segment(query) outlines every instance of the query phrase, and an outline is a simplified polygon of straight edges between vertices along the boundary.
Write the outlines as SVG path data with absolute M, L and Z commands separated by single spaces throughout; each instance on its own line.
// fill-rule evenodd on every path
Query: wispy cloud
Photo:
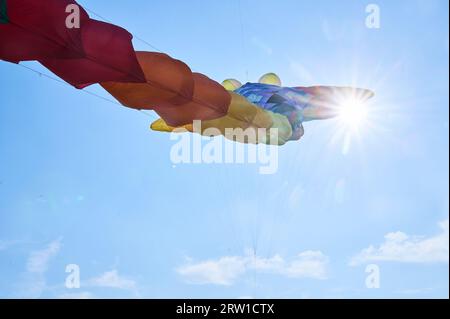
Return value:
M 60 238 L 50 243 L 44 248 L 40 250 L 36 250 L 31 252 L 27 260 L 26 268 L 26 272 L 23 276 L 23 280 L 17 284 L 18 291 L 17 294 L 19 298 L 39 298 L 47 286 L 46 281 L 45 274 L 52 258 L 57 255 L 61 248 L 62 244 L 62 239 Z
M 68 293 L 58 296 L 58 299 L 93 299 L 96 297 L 90 292 L 81 292 L 79 293 Z
M 59 299 L 95 299 L 97 294 L 101 295 L 105 293 L 111 292 L 111 289 L 115 289 L 121 291 L 125 291 L 127 295 L 131 293 L 136 297 L 140 297 L 137 283 L 132 279 L 120 275 L 118 269 L 114 269 L 109 271 L 104 272 L 97 276 L 86 280 L 81 283 L 82 291 L 72 292 L 68 290 L 62 292 L 56 297 Z
M 417 289 L 409 289 L 399 290 L 395 292 L 402 295 L 410 295 L 414 296 L 419 295 L 432 293 L 434 289 L 432 288 L 419 288 Z
M 326 279 L 328 257 L 319 251 L 306 251 L 301 253 L 291 260 L 287 261 L 283 257 L 276 255 L 270 258 L 265 258 L 248 254 L 243 256 L 225 256 L 215 260 L 211 260 L 196 262 L 189 260 L 183 265 L 176 269 L 177 273 L 183 277 L 186 282 L 193 284 L 209 284 L 231 286 L 241 276 L 250 271 L 255 271 L 261 273 L 268 273 L 280 275 L 291 278 L 303 278 Z
M 244 273 L 246 272 L 246 268 L 247 258 L 232 256 L 230 257 L 222 257 L 217 260 L 212 260 L 195 263 L 190 262 L 182 266 L 177 269 L 178 274 L 184 277 L 187 282 L 195 284 L 204 284 L 227 285 L 232 285 L 235 280 Z
M 87 284 L 90 286 L 95 287 L 113 288 L 125 290 L 136 291 L 137 285 L 135 281 L 129 278 L 121 276 L 117 270 L 111 270 L 104 273 L 97 277 L 90 279 Z
M 449 262 L 449 219 L 440 223 L 440 232 L 432 237 L 416 236 L 410 236 L 402 232 L 393 232 L 385 235 L 385 241 L 377 247 L 372 245 L 362 251 L 351 259 L 350 263 L 351 267 L 369 262 L 386 261 L 412 263 L 426 263 Z
M 29 257 L 27 263 L 27 271 L 31 273 L 37 273 L 41 274 L 46 272 L 50 259 L 56 255 L 59 251 L 61 247 L 61 238 L 52 242 L 44 249 L 32 252 Z

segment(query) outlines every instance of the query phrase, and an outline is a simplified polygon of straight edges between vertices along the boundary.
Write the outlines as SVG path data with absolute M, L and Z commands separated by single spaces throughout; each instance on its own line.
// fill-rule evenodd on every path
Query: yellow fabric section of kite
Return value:
M 259 144 L 258 143 L 279 145 L 283 145 L 288 141 L 292 134 L 292 129 L 288 120 L 285 116 L 262 109 L 251 103 L 243 97 L 237 94 L 231 92 L 232 99 L 229 108 L 228 115 L 214 120 L 204 121 L 198 124 L 190 124 L 178 127 L 174 127 L 167 125 L 163 119 L 159 119 L 151 125 L 151 129 L 155 131 L 166 132 L 189 132 L 198 133 L 207 136 L 215 136 L 222 135 L 231 140 L 243 143 Z
M 260 78 L 259 81 L 260 84 L 265 84 L 279 86 L 281 87 L 282 83 L 280 78 L 279 77 L 279 76 L 274 73 L 267 73 Z
M 234 91 L 238 89 L 242 86 L 242 83 L 239 81 L 235 79 L 227 79 L 222 82 L 222 86 L 228 91 Z

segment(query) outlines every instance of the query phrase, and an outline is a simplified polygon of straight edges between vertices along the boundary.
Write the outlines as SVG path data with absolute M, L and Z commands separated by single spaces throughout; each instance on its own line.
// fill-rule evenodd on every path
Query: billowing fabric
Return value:
M 259 83 L 248 83 L 234 91 L 243 96 L 251 102 L 261 107 L 274 113 L 283 115 L 287 117 L 292 127 L 293 133 L 290 140 L 298 140 L 303 136 L 304 132 L 302 123 L 307 121 L 330 118 L 336 116 L 336 108 L 342 99 L 346 97 L 352 96 L 361 101 L 365 101 L 373 96 L 373 92 L 369 90 L 349 87 L 318 86 L 312 87 L 297 87 L 293 88 Z
M 64 0 L 47 0 L 43 1 L 31 0 L 0 0 L 2 4 L 2 19 L 4 23 L 0 24 L 0 59 L 16 63 L 28 60 L 37 60 L 67 82 L 78 88 L 82 88 L 89 85 L 106 81 L 131 82 L 141 82 L 146 81 L 136 58 L 131 41 L 133 36 L 125 30 L 114 25 L 90 19 L 85 10 L 74 1 Z M 80 13 L 80 27 L 69 28 L 66 20 L 69 20 L 71 11 L 67 9 L 69 5 L 77 5 Z
M 302 123 L 309 120 L 324 119 L 336 116 L 333 105 L 347 95 L 352 95 L 363 101 L 373 96 L 373 92 L 362 89 L 331 87 L 292 88 L 282 87 L 280 78 L 275 73 L 268 73 L 261 78 L 259 83 L 247 83 L 243 87 L 239 81 L 232 79 L 224 81 L 223 86 L 200 73 L 195 73 L 184 63 L 165 54 L 152 52 L 135 52 L 132 43 L 132 35 L 127 31 L 115 25 L 91 19 L 86 11 L 73 0 L 0 0 L 0 59 L 15 63 L 23 61 L 38 61 L 65 81 L 80 89 L 97 82 L 121 103 L 125 106 L 136 109 L 154 110 L 163 118 L 151 126 L 154 130 L 171 131 L 177 127 L 184 126 L 192 131 L 192 121 L 202 120 L 203 134 L 212 134 L 205 131 L 209 128 L 234 140 L 246 143 L 272 143 L 281 145 L 290 140 L 299 140 L 304 134 Z M 239 129 L 250 132 L 265 129 L 264 136 L 256 136 L 253 140 L 246 136 L 227 136 L 227 129 Z M 270 140 L 270 129 L 278 134 L 275 142 Z M 75 15 L 79 11 L 79 26 Z
M 234 91 L 243 85 L 242 84 L 242 83 L 235 79 L 227 79 L 222 82 L 222 86 L 228 91 Z
M 39 60 L 43 65 L 67 82 L 78 88 L 82 88 L 95 83 L 99 83 L 107 81 L 124 82 L 134 82 L 141 83 L 145 81 L 145 77 L 138 63 L 132 44 L 132 35 L 125 30 L 114 25 L 94 20 L 88 20 L 82 25 L 81 32 L 81 39 L 83 44 L 84 56 L 80 58 L 60 59 L 53 58 Z
M 227 114 L 231 98 L 229 93 L 218 83 L 199 73 L 192 73 L 189 67 L 182 62 L 174 59 L 165 54 L 148 52 L 136 52 L 138 60 L 146 78 L 146 83 L 119 83 L 113 82 L 101 83 L 102 87 L 124 105 L 132 108 L 139 109 L 155 110 L 165 121 L 168 125 L 179 126 L 191 123 L 195 120 L 209 120 L 221 117 Z
M 209 120 L 218 118 L 227 114 L 231 99 L 229 94 L 221 85 L 201 74 L 192 72 L 187 65 L 164 54 L 148 52 L 135 52 L 132 43 L 132 35 L 127 31 L 115 25 L 90 19 L 86 11 L 73 0 L 0 0 L 0 59 L 16 63 L 27 60 L 37 60 L 54 73 L 67 82 L 80 89 L 98 82 L 124 105 L 133 108 L 154 110 L 171 125 L 182 125 L 197 120 Z M 69 28 L 67 22 L 71 22 L 74 6 L 80 14 L 80 27 Z
M 282 87 L 282 83 L 281 80 L 277 74 L 273 73 L 267 73 L 260 78 L 258 82 L 262 84 L 266 84 L 278 86 Z
M 309 104 L 313 97 L 312 94 L 302 90 L 259 83 L 248 83 L 235 91 L 237 93 L 243 96 L 251 102 L 261 107 L 274 113 L 286 116 L 291 125 L 293 133 L 290 139 L 293 140 L 299 140 L 304 134 L 302 123 L 304 120 L 302 111 L 311 104 Z
M 212 129 L 216 129 L 217 133 L 229 138 L 242 143 L 271 143 L 281 145 L 285 144 L 290 138 L 292 134 L 291 126 L 286 117 L 264 110 L 253 104 L 241 96 L 235 93 L 231 93 L 232 99 L 227 115 L 223 117 L 213 120 L 201 122 L 201 134 L 206 135 L 211 135 Z M 181 128 L 193 133 L 194 129 L 192 124 L 179 127 L 170 126 L 164 120 L 160 119 L 153 123 L 151 127 L 154 131 L 169 132 L 173 131 Z M 237 135 L 229 136 L 227 133 L 227 129 L 235 130 L 240 129 L 246 133 L 254 133 L 248 135 L 244 134 L 241 136 Z M 275 141 L 270 141 L 270 129 L 276 129 L 277 137 Z M 261 127 L 266 130 L 264 136 L 258 136 L 258 131 Z M 249 135 L 253 135 L 254 139 L 248 139 Z M 249 129 L 254 131 L 248 131 Z
M 72 58 L 83 57 L 84 52 L 81 37 L 81 29 L 70 29 L 66 27 L 66 19 L 68 15 L 66 11 L 67 6 L 77 2 L 70 0 L 48 0 L 44 1 L 28 0 L 0 0 L 0 59 L 17 63 L 21 61 L 45 59 L 46 58 Z M 80 7 L 80 22 L 83 23 L 89 18 L 86 12 Z

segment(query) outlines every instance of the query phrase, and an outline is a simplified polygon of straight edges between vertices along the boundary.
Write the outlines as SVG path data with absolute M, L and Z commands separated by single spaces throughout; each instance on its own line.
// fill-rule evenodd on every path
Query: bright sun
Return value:
M 350 98 L 340 103 L 339 110 L 339 118 L 345 126 L 352 129 L 356 129 L 360 128 L 363 123 L 367 120 L 367 108 L 364 102 L 356 98 Z

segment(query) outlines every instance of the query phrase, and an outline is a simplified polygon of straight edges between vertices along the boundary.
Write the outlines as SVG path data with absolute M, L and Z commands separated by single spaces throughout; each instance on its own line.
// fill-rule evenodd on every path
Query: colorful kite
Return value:
M 228 137 L 227 130 L 255 131 L 253 139 L 247 136 L 240 138 L 234 135 L 233 139 L 245 143 L 272 143 L 281 145 L 290 140 L 298 140 L 303 134 L 303 121 L 323 119 L 335 116 L 336 96 L 352 94 L 366 100 L 374 94 L 368 90 L 336 87 L 290 88 L 281 87 L 281 80 L 273 73 L 265 74 L 258 83 L 248 83 L 242 86 L 239 81 L 230 79 L 220 84 L 199 73 L 195 73 L 184 63 L 165 54 L 153 52 L 135 52 L 132 43 L 132 35 L 123 28 L 90 18 L 87 12 L 73 0 L 0 0 L 0 59 L 14 63 L 25 61 L 37 61 L 68 83 L 79 89 L 98 83 L 124 106 L 140 110 L 153 110 L 162 118 L 151 125 L 153 130 L 169 132 L 182 129 L 206 135 L 224 135 Z M 196 130 L 194 121 L 201 121 L 200 131 Z M 272 132 L 276 132 L 274 142 Z

